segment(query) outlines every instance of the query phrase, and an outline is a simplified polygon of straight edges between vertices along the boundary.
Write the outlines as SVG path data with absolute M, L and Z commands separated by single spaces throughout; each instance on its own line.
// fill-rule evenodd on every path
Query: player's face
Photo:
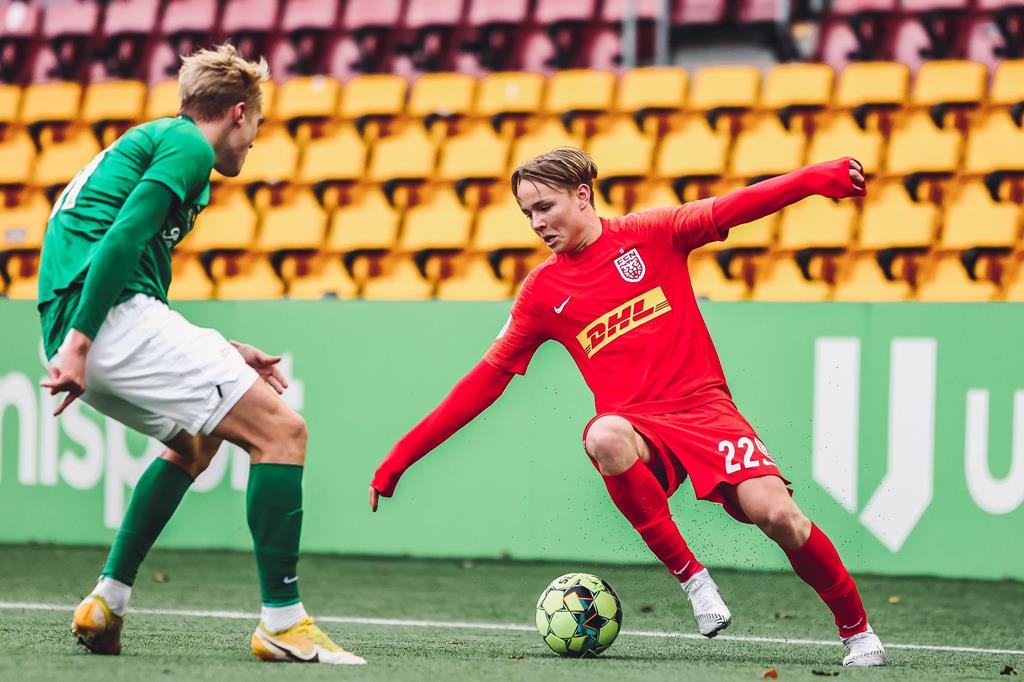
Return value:
M 231 110 L 231 124 L 220 147 L 216 152 L 215 168 L 222 174 L 228 177 L 233 177 L 239 174 L 248 152 L 256 137 L 260 126 L 264 120 L 259 109 L 248 108 L 244 103 L 240 103 Z
M 533 230 L 553 252 L 560 253 L 580 249 L 588 223 L 586 219 L 586 210 L 589 206 L 589 189 L 584 184 L 574 193 L 561 188 L 556 188 L 533 181 L 524 181 L 520 183 L 516 197 L 522 211 L 529 220 Z

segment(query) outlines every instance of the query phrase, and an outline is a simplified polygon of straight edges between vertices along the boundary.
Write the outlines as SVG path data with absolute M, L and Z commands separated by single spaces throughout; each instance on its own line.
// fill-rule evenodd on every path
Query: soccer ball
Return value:
M 536 606 L 536 623 L 540 634 L 551 649 L 561 655 L 569 657 L 583 657 L 596 656 L 608 648 L 618 636 L 622 620 L 622 609 L 618 598 L 611 586 L 599 577 L 584 573 L 569 573 L 554 580 L 541 594 Z

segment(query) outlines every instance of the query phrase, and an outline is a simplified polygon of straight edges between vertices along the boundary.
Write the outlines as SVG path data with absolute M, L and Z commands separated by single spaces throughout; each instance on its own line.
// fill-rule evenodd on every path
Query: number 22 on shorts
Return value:
M 763 464 L 771 466 L 776 466 L 768 454 L 765 446 L 757 438 L 743 437 L 734 442 L 727 440 L 722 440 L 718 446 L 718 451 L 725 454 L 725 469 L 727 474 L 732 474 L 744 468 L 754 468 L 759 467 Z M 736 462 L 735 458 L 738 449 L 742 449 L 743 458 L 741 462 Z M 757 440 L 756 449 L 760 451 L 761 457 L 760 461 L 753 458 L 755 446 Z

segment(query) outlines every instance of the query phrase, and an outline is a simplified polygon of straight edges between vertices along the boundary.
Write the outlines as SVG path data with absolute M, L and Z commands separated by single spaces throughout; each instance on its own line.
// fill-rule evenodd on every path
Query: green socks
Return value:
M 156 458 L 140 478 L 133 493 L 121 525 L 110 551 L 102 576 L 112 578 L 129 586 L 133 585 L 140 566 L 151 547 L 178 506 L 182 498 L 193 481 L 185 471 L 176 465 L 161 458 Z
M 263 605 L 273 607 L 289 606 L 300 602 L 297 572 L 302 515 L 302 466 L 285 464 L 260 463 L 250 466 L 246 505 L 248 522 L 252 534 L 261 588 Z

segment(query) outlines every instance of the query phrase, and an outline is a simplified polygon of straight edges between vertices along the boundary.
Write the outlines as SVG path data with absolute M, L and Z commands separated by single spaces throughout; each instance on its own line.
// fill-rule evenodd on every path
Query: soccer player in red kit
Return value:
M 397 443 L 375 473 L 369 493 L 374 512 L 381 496 L 391 497 L 403 472 L 493 403 L 516 374 L 524 374 L 536 349 L 547 340 L 556 340 L 568 350 L 594 394 L 597 413 L 583 432 L 584 448 L 599 471 L 615 505 L 684 588 L 702 634 L 711 638 L 731 623 L 731 614 L 710 574 L 691 552 L 671 516 L 668 499 L 688 475 L 698 498 L 719 503 L 737 520 L 756 525 L 783 549 L 798 576 L 811 586 L 830 609 L 847 650 L 844 666 L 884 666 L 885 649 L 870 627 L 856 586 L 828 537 L 799 510 L 771 454 L 733 403 L 715 348 L 697 305 L 686 266 L 687 254 L 704 244 L 726 238 L 730 228 L 761 218 L 813 194 L 838 199 L 866 194 L 862 166 L 850 157 L 814 165 L 718 197 L 606 219 L 596 216 L 593 199 L 594 161 L 582 150 L 563 147 L 525 162 L 511 175 L 512 190 L 532 227 L 554 254 L 528 274 L 513 305 L 510 318 L 484 358 L 454 388 L 441 404 Z

